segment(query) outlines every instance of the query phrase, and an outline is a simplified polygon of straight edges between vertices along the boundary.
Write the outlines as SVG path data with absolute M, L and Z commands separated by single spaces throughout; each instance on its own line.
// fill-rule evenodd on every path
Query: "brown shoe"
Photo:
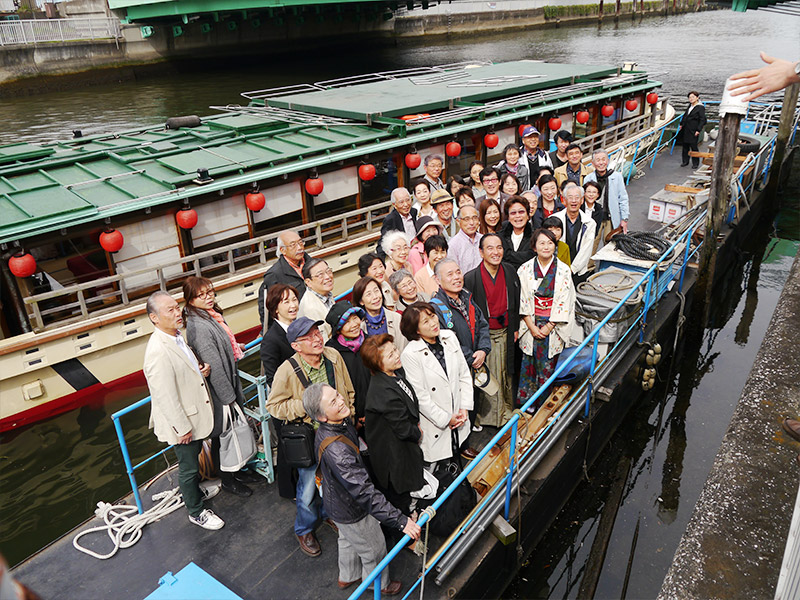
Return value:
M 332 519 L 329 518 L 324 520 L 324 523 L 330 527 L 334 532 L 338 534 L 339 530 L 338 527 Z
M 355 584 L 359 584 L 362 580 L 360 577 L 359 579 L 349 582 L 345 582 L 340 579 L 338 580 L 338 584 L 339 588 L 344 589 L 346 589 L 350 587 Z
M 479 452 L 474 447 L 469 447 L 461 451 L 461 455 L 464 459 L 468 460 L 472 460 L 476 458 Z
M 381 590 L 381 595 L 391 596 L 399 594 L 401 590 L 402 586 L 401 581 L 390 581 L 390 582 L 387 588 Z
M 315 557 L 321 555 L 321 549 L 318 541 L 312 531 L 302 536 L 297 536 L 301 551 L 310 556 Z
M 789 434 L 794 440 L 800 441 L 800 421 L 788 418 L 783 420 L 782 426 L 785 432 Z

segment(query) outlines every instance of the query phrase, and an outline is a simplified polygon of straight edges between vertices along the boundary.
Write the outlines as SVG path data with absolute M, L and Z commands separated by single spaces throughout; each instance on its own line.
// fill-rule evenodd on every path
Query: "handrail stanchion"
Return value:
M 658 148 L 660 147 L 664 132 L 666 128 L 666 124 L 661 127 L 658 139 L 653 156 L 650 162 L 649 168 L 652 169 L 657 156 L 658 156 Z
M 634 150 L 634 154 L 631 163 L 631 167 L 629 170 L 628 175 L 626 179 L 626 185 L 628 185 L 634 169 L 635 165 L 636 159 L 638 155 L 641 138 L 636 142 L 636 146 Z M 624 159 L 623 161 L 623 169 L 624 167 Z
M 587 418 L 589 415 L 591 398 L 594 391 L 594 377 L 596 369 L 599 340 L 599 329 L 594 336 L 592 355 L 591 365 L 587 388 L 586 402 L 585 403 L 584 418 Z
M 644 338 L 644 333 L 647 322 L 647 316 L 650 306 L 651 294 L 653 279 L 656 271 L 651 269 L 648 278 L 645 293 L 645 301 L 643 309 L 641 326 L 639 336 L 639 342 L 642 342 Z
M 519 415 L 514 415 L 513 420 L 509 449 L 509 465 L 507 479 L 506 494 L 504 512 L 504 517 L 507 521 L 510 511 L 511 491 L 512 487 L 514 470 L 516 466 L 515 459 L 517 444 L 518 425 L 519 421 Z
M 373 596 L 375 600 L 381 600 L 381 581 L 383 569 L 381 569 L 373 583 Z
M 691 232 L 687 237 L 685 247 L 683 262 L 680 275 L 678 290 L 680 292 L 682 292 L 683 285 L 686 267 L 688 262 L 691 245 Z M 693 232 L 693 227 L 689 230 Z
M 130 481 L 138 512 L 140 515 L 144 512 L 140 494 L 138 488 L 138 484 L 135 476 L 133 467 L 128 450 L 119 416 L 116 413 L 112 418 L 122 453 L 127 473 Z

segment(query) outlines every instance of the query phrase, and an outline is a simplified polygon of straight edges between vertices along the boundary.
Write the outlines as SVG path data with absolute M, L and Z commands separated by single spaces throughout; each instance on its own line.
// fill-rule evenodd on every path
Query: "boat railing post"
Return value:
M 229 273 L 234 274 L 236 269 L 233 253 L 233 249 L 228 249 L 227 253 L 226 251 L 228 265 Z
M 632 161 L 631 162 L 631 167 L 629 170 L 628 175 L 626 179 L 626 185 L 628 185 L 632 175 L 634 168 L 640 145 L 641 139 L 637 140 Z M 624 155 L 623 160 L 624 162 Z
M 315 227 L 315 235 L 317 249 L 322 247 L 322 236 L 321 225 L 318 223 Z
M 590 409 L 590 404 L 593 393 L 594 381 L 594 376 L 596 369 L 599 340 L 599 330 L 594 337 L 592 353 L 592 358 L 589 377 L 587 385 L 587 393 L 584 414 L 584 418 L 588 418 Z
M 120 295 L 121 300 L 124 305 L 126 305 L 130 302 L 127 291 L 127 287 L 123 278 L 121 276 L 118 280 Z
M 84 290 L 80 288 L 77 293 L 78 301 L 81 313 L 84 318 L 88 318 L 89 316 L 88 309 L 86 305 Z
M 647 315 L 649 311 L 651 300 L 651 294 L 653 279 L 656 271 L 652 266 L 647 282 L 645 293 L 640 333 L 639 336 L 639 342 L 642 342 L 644 338 L 644 333 L 647 322 Z
M 346 216 L 342 218 L 342 222 L 341 227 L 343 241 L 348 239 L 348 221 Z
M 682 292 L 683 285 L 685 272 L 689 258 L 690 251 L 691 245 L 691 236 L 694 228 L 690 228 L 686 233 L 686 239 L 683 263 L 681 267 L 681 271 L 678 288 L 678 292 Z
M 775 148 L 777 137 L 773 137 L 770 143 L 770 150 L 766 161 L 765 162 L 764 167 L 762 171 L 762 185 L 766 182 L 769 171 L 771 166 Z
M 267 396 L 266 389 L 266 377 L 262 375 L 257 378 L 257 388 L 259 407 L 259 411 L 262 417 L 261 421 L 262 435 L 265 459 L 267 463 L 269 476 L 268 483 L 274 482 L 274 468 L 271 441 L 271 436 L 269 426 L 269 420 L 271 417 L 268 412 L 266 406 L 266 400 Z
M 38 328 L 43 329 L 44 325 L 43 317 L 41 313 L 41 310 L 38 303 L 38 299 L 31 302 L 33 310 L 34 319 L 37 324 Z
M 665 129 L 665 126 L 662 126 L 659 131 L 659 136 L 653 154 L 649 167 L 652 169 L 656 158 L 657 157 Z
M 376 577 L 373 582 L 373 596 L 375 600 L 381 600 L 381 589 L 382 569 Z
M 159 286 L 161 291 L 165 292 L 167 291 L 166 280 L 163 271 L 163 267 L 157 267 L 157 276 L 159 280 Z
M 514 471 L 517 467 L 515 463 L 515 459 L 517 444 L 518 443 L 517 439 L 519 419 L 522 417 L 518 415 L 512 425 L 509 449 L 509 466 L 507 472 L 507 482 L 505 495 L 504 518 L 508 521 L 510 510 L 510 505 Z M 517 535 L 521 535 L 521 532 L 517 532 Z M 518 511 L 521 509 L 518 506 Z
M 122 453 L 126 469 L 131 485 L 132 490 L 139 515 L 144 512 L 140 494 L 138 489 L 138 485 L 129 453 L 121 423 L 118 417 L 112 416 L 112 418 Z

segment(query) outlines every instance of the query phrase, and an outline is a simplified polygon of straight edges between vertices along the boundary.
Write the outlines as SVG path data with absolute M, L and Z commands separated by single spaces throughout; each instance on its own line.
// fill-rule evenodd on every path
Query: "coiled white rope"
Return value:
M 77 550 L 101 560 L 109 559 L 115 555 L 119 550 L 133 546 L 142 537 L 142 530 L 146 525 L 167 515 L 184 506 L 183 500 L 178 488 L 152 495 L 152 499 L 158 503 L 140 515 L 136 506 L 123 504 L 115 505 L 105 502 L 98 502 L 95 515 L 104 520 L 106 524 L 85 530 L 76 535 L 73 540 L 73 545 Z M 81 537 L 91 533 L 98 533 L 103 531 L 107 533 L 114 545 L 113 550 L 107 554 L 100 554 L 80 545 L 78 541 Z

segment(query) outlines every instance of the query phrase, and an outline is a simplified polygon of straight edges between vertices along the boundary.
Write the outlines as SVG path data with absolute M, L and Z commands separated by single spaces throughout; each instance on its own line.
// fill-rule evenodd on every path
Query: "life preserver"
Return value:
M 430 117 L 430 113 L 418 113 L 420 114 L 415 114 L 405 115 L 401 117 L 400 118 L 405 121 L 425 118 Z

